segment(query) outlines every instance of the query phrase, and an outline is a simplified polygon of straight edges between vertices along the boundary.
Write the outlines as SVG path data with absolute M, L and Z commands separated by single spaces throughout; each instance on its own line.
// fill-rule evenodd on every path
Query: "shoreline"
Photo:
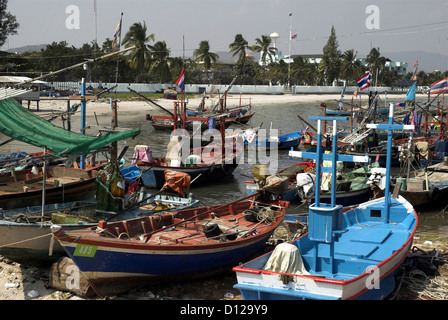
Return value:
M 100 298 L 84 298 L 71 293 L 67 293 L 51 288 L 47 288 L 45 284 L 49 268 L 40 269 L 0 258 L 0 300 L 104 300 Z M 226 275 L 189 282 L 171 283 L 125 294 L 115 298 L 121 300 L 183 300 L 190 299 L 221 300 L 225 299 L 225 295 L 228 291 L 234 295 L 233 300 L 241 300 L 241 296 L 237 290 L 233 289 L 234 274 Z M 268 95 L 249 95 L 241 97 L 242 105 L 250 99 L 253 107 L 269 104 L 276 105 L 299 103 L 315 103 L 318 108 L 321 101 L 333 101 L 335 106 L 340 95 L 324 94 L 326 95 L 284 95 L 280 96 Z M 118 100 L 118 118 L 132 118 L 144 115 L 148 112 L 158 110 L 143 100 Z M 100 125 L 110 125 L 111 114 L 110 103 L 106 98 L 98 101 L 88 101 L 87 106 L 87 122 L 91 124 L 95 123 L 95 118 L 99 119 Z M 42 116 L 46 113 L 61 113 L 66 111 L 67 105 L 66 100 L 42 100 L 37 115 Z M 157 99 L 155 102 L 168 109 L 173 109 L 173 100 Z M 419 241 L 417 234 L 414 241 L 420 248 L 430 250 L 433 246 L 425 244 L 423 235 Z M 230 95 L 227 103 L 228 107 L 238 106 L 240 97 L 235 95 Z M 77 130 L 80 116 L 80 108 L 72 117 L 74 131 Z M 405 94 L 387 96 L 389 101 L 400 102 L 404 100 Z M 442 241 L 434 240 L 434 246 L 439 246 L 441 251 L 446 252 L 446 238 Z M 0 147 L 0 154 L 7 148 L 17 151 L 18 142 L 14 142 L 9 147 L 5 146 Z M 193 98 L 189 100 L 189 106 L 197 106 L 201 98 Z M 206 293 L 202 290 L 204 282 L 215 289 Z M 27 149 L 41 151 L 39 148 L 20 143 Z M 219 101 L 216 97 L 207 99 L 206 106 L 210 105 L 210 100 Z M 61 125 L 60 117 L 53 122 L 56 125 Z M 174 289 L 183 294 L 173 295 Z M 362 101 L 366 102 L 367 95 L 363 94 Z M 346 101 L 351 100 L 351 96 L 345 96 Z M 35 106 L 31 105 L 30 110 L 35 111 Z M 427 97 L 423 95 L 418 100 Z
M 240 105 L 250 104 L 254 106 L 273 104 L 273 105 L 293 103 L 313 103 L 320 104 L 320 102 L 334 102 L 335 106 L 340 98 L 340 94 L 287 94 L 283 95 L 228 95 L 227 100 L 227 107 L 232 108 Z M 118 99 L 118 112 L 128 111 L 161 110 L 156 107 L 151 105 L 141 98 L 136 97 L 136 99 Z M 39 107 L 39 112 L 48 111 L 56 111 L 65 112 L 67 108 L 67 100 L 63 98 L 61 99 L 56 98 L 50 99 L 45 98 L 40 100 Z M 87 102 L 86 114 L 91 116 L 95 112 L 107 113 L 110 112 L 110 103 L 109 99 L 100 99 Z M 169 110 L 174 110 L 174 100 L 161 98 L 153 100 L 159 105 Z M 407 94 L 389 94 L 387 97 L 388 101 L 397 102 L 402 102 L 405 98 Z M 190 108 L 196 108 L 201 101 L 200 97 L 195 96 L 194 98 L 186 98 L 187 104 Z M 218 102 L 218 96 L 205 98 L 207 107 Z M 353 104 L 359 103 L 359 96 L 345 95 L 344 99 L 347 103 L 353 96 Z M 367 103 L 368 94 L 362 94 L 361 99 L 363 104 Z M 420 100 L 428 97 L 423 94 L 417 94 L 416 97 Z M 36 107 L 32 105 L 29 110 L 36 110 Z M 79 102 L 72 101 L 72 105 Z

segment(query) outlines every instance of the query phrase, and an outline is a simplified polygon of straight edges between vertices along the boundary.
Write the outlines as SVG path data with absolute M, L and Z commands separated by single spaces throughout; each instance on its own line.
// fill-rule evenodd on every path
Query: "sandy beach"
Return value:
M 253 106 L 298 103 L 316 103 L 317 107 L 322 102 L 333 102 L 333 106 L 337 105 L 336 101 L 340 100 L 340 94 L 326 94 L 322 95 L 316 94 L 299 94 L 295 95 L 289 94 L 283 95 L 228 95 L 227 100 L 227 106 L 231 108 L 250 103 Z M 153 110 L 160 111 L 157 107 L 150 105 L 141 98 L 137 97 L 135 99 L 123 100 L 118 100 L 118 108 L 119 117 L 124 116 L 130 112 L 147 112 Z M 86 109 L 87 115 L 100 114 L 110 114 L 110 101 L 107 99 L 100 99 L 96 101 L 89 101 Z M 39 108 L 42 111 L 66 111 L 67 105 L 66 101 L 62 99 L 44 99 L 40 101 Z M 174 108 L 174 100 L 164 99 L 155 99 L 154 101 L 161 106 L 169 110 Z M 406 95 L 404 94 L 388 94 L 387 99 L 393 102 L 404 102 Z M 200 104 L 201 98 L 196 96 L 192 98 L 187 96 L 188 107 L 195 108 Z M 206 97 L 206 107 L 218 103 L 218 96 Z M 354 98 L 352 95 L 346 95 L 343 100 L 349 104 L 353 98 L 354 104 L 359 103 L 359 96 Z M 362 94 L 362 105 L 366 104 L 368 98 L 367 94 Z M 417 94 L 416 98 L 420 100 L 426 98 L 426 95 L 421 94 Z M 31 110 L 35 109 L 35 105 L 31 104 Z M 72 104 L 76 103 L 73 99 Z
M 46 286 L 48 279 L 48 269 L 38 269 L 34 267 L 24 265 L 5 259 L 0 259 L 0 300 L 71 300 L 84 299 L 73 294 L 62 292 Z M 216 281 L 211 283 L 213 290 L 205 293 L 202 289 L 204 280 L 191 283 L 180 283 L 173 286 L 153 288 L 132 293 L 118 298 L 135 300 L 142 299 L 223 299 L 229 297 L 236 300 L 241 299 L 239 292 L 232 287 L 234 279 L 233 275 L 227 275 Z M 252 106 L 262 105 L 296 103 L 314 103 L 319 104 L 323 101 L 334 101 L 333 107 L 337 105 L 336 100 L 340 99 L 340 95 L 250 95 L 242 96 L 230 95 L 227 103 L 228 107 L 238 106 L 241 98 L 241 104 L 246 104 L 250 102 Z M 150 112 L 160 111 L 155 107 L 140 99 L 118 100 L 118 119 L 125 117 L 141 117 Z M 99 125 L 110 125 L 111 106 L 108 99 L 102 99 L 97 101 L 89 101 L 87 105 L 87 122 L 93 125 L 95 121 L 99 119 Z M 38 115 L 44 116 L 66 111 L 67 105 L 66 100 L 48 100 L 40 100 Z M 173 100 L 157 99 L 156 102 L 165 108 L 173 110 Z M 406 94 L 388 95 L 388 101 L 403 102 Z M 7 145 L 0 147 L 0 153 L 18 151 L 10 148 L 17 148 L 17 142 L 14 142 L 13 147 Z M 199 104 L 200 98 L 191 98 L 188 105 L 194 108 Z M 41 151 L 38 147 L 23 146 L 23 151 L 32 152 Z M 73 123 L 79 124 L 80 111 L 73 115 Z M 218 102 L 217 97 L 207 99 L 206 105 Z M 446 239 L 439 243 L 442 249 L 446 251 Z M 36 111 L 35 101 L 30 106 L 31 110 Z M 420 100 L 425 99 L 426 95 L 416 96 Z M 367 95 L 363 94 L 363 103 L 366 103 Z M 52 123 L 59 125 L 63 122 L 57 120 Z M 351 96 L 347 95 L 345 101 L 351 101 Z M 176 290 L 181 293 L 177 295 L 172 292 Z M 429 250 L 433 247 L 420 247 Z

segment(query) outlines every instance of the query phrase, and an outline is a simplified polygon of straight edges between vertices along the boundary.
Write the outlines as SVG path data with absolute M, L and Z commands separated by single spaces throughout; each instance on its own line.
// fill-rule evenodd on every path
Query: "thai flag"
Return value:
M 121 31 L 122 19 L 120 19 L 120 21 L 117 26 L 115 30 L 113 39 L 112 43 L 112 47 L 115 52 L 117 50 L 121 48 L 117 48 L 117 43 L 118 39 L 121 35 Z
M 361 90 L 362 90 L 370 86 L 371 73 L 370 71 L 368 72 L 358 79 L 357 80 L 357 84 L 360 89 Z
M 448 92 L 448 77 L 447 77 L 432 84 L 430 88 L 427 90 L 431 93 L 429 94 L 437 94 L 441 93 Z
M 184 69 L 184 65 L 181 72 L 181 73 L 178 79 L 175 84 L 180 87 L 182 93 L 183 91 L 184 93 L 185 86 L 185 82 Z

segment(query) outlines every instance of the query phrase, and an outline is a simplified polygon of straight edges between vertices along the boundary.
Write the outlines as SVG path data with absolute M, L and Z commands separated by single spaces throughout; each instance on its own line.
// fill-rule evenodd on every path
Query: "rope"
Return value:
M 400 285 L 405 284 L 408 289 L 413 292 L 417 294 L 419 298 L 425 299 L 442 300 L 448 300 L 448 284 L 443 276 L 433 277 L 429 276 L 421 270 L 417 269 L 406 273 L 399 277 L 400 281 Z
M 14 245 L 22 243 L 33 240 L 41 238 L 48 236 L 51 236 L 52 234 L 53 233 L 49 233 L 47 234 L 31 238 L 16 242 L 7 244 L 0 246 L 0 248 L 1 248 Z

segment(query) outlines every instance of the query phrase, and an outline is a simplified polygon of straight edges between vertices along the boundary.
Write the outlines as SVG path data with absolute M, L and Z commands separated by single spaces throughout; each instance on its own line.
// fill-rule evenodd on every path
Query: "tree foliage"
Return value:
M 16 17 L 9 12 L 7 12 L 7 8 L 8 0 L 1 0 L 0 3 L 0 47 L 3 46 L 7 39 L 9 35 L 13 35 L 17 34 L 17 29 L 19 28 L 19 24 L 16 19 Z
M 323 74 L 327 85 L 331 85 L 333 81 L 339 77 L 341 62 L 340 57 L 341 53 L 338 49 L 338 43 L 334 26 L 332 26 L 330 36 L 326 44 L 323 48 L 323 56 L 319 66 L 319 69 Z
M 270 36 L 262 35 L 255 39 L 253 46 L 240 34 L 236 35 L 233 42 L 229 44 L 229 52 L 239 60 L 232 66 L 218 63 L 218 55 L 211 51 L 209 41 L 203 40 L 193 52 L 194 58 L 171 57 L 171 53 L 164 40 L 155 42 L 155 34 L 150 33 L 145 22 L 138 22 L 131 25 L 122 42 L 125 47 L 136 46 L 132 51 L 90 64 L 87 71 L 82 68 L 74 69 L 44 78 L 49 81 L 79 81 L 84 77 L 89 81 L 107 83 L 121 82 L 168 83 L 174 84 L 184 66 L 186 83 L 209 84 L 229 84 L 236 75 L 238 75 L 237 83 L 257 85 L 269 83 L 279 85 L 288 85 L 288 64 L 281 60 L 275 63 L 269 58 L 276 53 L 271 44 Z M 332 26 L 329 38 L 324 48 L 321 62 L 317 64 L 304 57 L 295 57 L 290 67 L 291 85 L 331 85 L 335 79 L 346 80 L 348 85 L 354 84 L 355 80 L 367 70 L 372 71 L 373 81 L 378 85 L 390 86 L 402 78 L 412 78 L 412 73 L 400 78 L 395 71 L 390 71 L 385 65 L 387 59 L 381 56 L 379 48 L 372 48 L 366 59 L 366 66 L 361 66 L 355 50 L 351 49 L 345 50 L 342 54 L 339 50 L 335 30 Z M 38 52 L 29 52 L 18 54 L 1 53 L 0 72 L 34 77 L 63 69 L 78 63 L 113 52 L 111 39 L 106 39 L 100 47 L 96 42 L 86 43 L 77 48 L 64 41 L 53 42 Z M 448 76 L 447 72 L 426 73 L 421 70 L 417 75 L 418 85 L 427 86 Z M 249 52 L 260 53 L 262 65 L 253 59 Z M 6 1 L 2 1 L 0 8 L 5 13 Z

